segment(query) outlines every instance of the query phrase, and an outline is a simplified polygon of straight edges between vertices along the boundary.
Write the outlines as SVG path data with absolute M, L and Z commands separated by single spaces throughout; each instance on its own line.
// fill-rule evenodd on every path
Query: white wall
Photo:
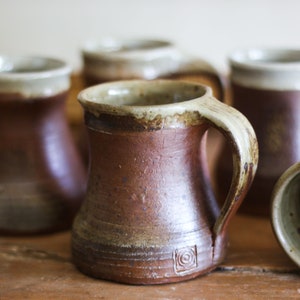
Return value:
M 35 54 L 59 57 L 68 61 L 76 70 L 81 67 L 80 46 L 87 39 L 111 36 L 122 37 L 141 37 L 162 38 L 172 40 L 188 52 L 195 54 L 207 59 L 223 71 L 227 71 L 227 64 L 226 59 L 229 52 L 238 47 L 252 46 L 291 47 L 300 47 L 300 0 L 294 0 L 160 0 L 0 0 L 0 53 L 7 54 Z

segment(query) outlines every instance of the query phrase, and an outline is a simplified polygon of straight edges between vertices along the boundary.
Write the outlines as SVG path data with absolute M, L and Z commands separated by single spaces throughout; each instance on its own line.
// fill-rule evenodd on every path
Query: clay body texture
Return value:
M 80 205 L 84 195 L 86 178 L 84 169 L 74 145 L 70 131 L 67 124 L 64 112 L 64 105 L 67 91 L 53 96 L 28 99 L 21 95 L 11 94 L 0 94 L 0 190 L 0 232 L 22 234 L 46 232 L 60 230 L 70 227 L 73 218 Z
M 89 187 L 87 194 L 89 201 L 85 203 L 76 222 L 86 225 L 77 229 L 73 251 L 80 269 L 96 277 L 111 279 L 122 281 L 129 276 L 132 283 L 158 283 L 181 280 L 181 276 L 193 277 L 214 267 L 223 257 L 224 253 L 214 261 L 212 233 L 211 229 L 216 219 L 217 209 L 208 186 L 204 185 L 207 175 L 199 169 L 200 159 L 199 146 L 205 126 L 161 131 L 119 131 L 108 135 L 106 127 L 104 132 L 89 131 L 92 158 Z M 98 256 L 96 267 L 90 267 L 96 254 Z M 85 239 L 85 232 L 89 232 L 88 240 Z
M 169 80 L 147 81 L 137 80 L 102 84 L 85 90 L 79 95 L 79 99 L 85 110 L 85 122 L 88 129 L 91 156 L 87 192 L 84 202 L 74 222 L 72 233 L 72 249 L 74 264 L 84 273 L 94 277 L 134 284 L 156 284 L 186 280 L 207 272 L 217 266 L 224 258 L 226 250 L 226 231 L 228 223 L 243 199 L 253 178 L 257 161 L 257 151 L 255 135 L 245 119 L 233 109 L 211 97 L 210 89 L 197 84 Z M 224 206 L 220 212 L 210 186 L 206 157 L 206 130 L 212 125 L 219 129 L 232 143 L 236 166 L 231 188 Z M 244 125 L 236 126 L 236 122 Z

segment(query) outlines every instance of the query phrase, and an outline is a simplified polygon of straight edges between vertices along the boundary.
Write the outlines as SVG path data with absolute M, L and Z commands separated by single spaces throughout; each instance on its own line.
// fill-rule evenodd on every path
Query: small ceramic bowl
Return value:
M 284 172 L 277 182 L 273 190 L 271 211 L 272 215 L 272 224 L 274 232 L 280 244 L 289 257 L 300 267 L 300 162 L 292 166 Z

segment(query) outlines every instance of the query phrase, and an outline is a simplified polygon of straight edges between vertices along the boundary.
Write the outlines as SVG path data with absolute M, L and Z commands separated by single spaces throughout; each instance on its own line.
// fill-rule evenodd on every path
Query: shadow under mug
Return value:
M 300 267 L 300 163 L 296 163 L 284 172 L 277 182 L 273 190 L 271 211 L 272 215 L 272 224 L 275 235 L 280 244 L 288 256 Z

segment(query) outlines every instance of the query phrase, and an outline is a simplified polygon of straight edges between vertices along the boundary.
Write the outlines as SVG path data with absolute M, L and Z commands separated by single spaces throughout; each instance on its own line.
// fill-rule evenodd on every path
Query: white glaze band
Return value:
M 104 78 L 107 80 L 135 78 L 153 79 L 164 74 L 169 74 L 177 70 L 183 59 L 183 54 L 171 43 L 166 41 L 152 40 L 130 40 L 109 39 L 96 42 L 90 42 L 85 45 L 82 50 L 82 54 L 84 61 L 84 71 L 86 75 L 98 78 Z
M 72 69 L 62 61 L 54 59 L 41 57 L 30 57 L 8 56 L 0 56 L 0 93 L 14 94 L 18 94 L 25 98 L 29 98 L 51 96 L 68 90 L 70 86 L 70 73 Z
M 238 50 L 233 53 L 232 54 L 229 59 L 231 68 L 231 81 L 236 84 L 252 88 L 275 90 L 300 90 L 300 50 L 286 49 L 247 49 L 245 50 Z

